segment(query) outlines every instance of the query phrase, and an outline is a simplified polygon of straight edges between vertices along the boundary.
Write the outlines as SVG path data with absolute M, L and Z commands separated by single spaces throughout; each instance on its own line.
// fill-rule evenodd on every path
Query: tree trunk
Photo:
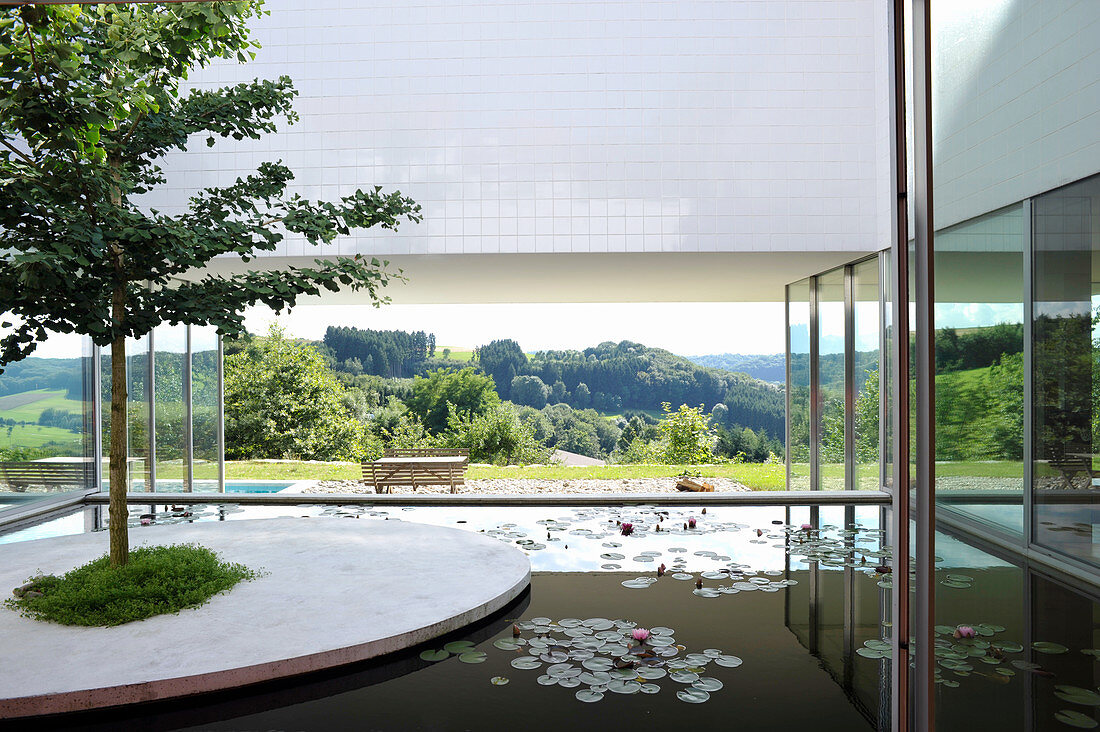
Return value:
M 111 402 L 109 480 L 109 516 L 110 562 L 113 567 L 122 567 L 128 562 L 128 513 L 126 499 L 128 486 L 127 391 L 126 351 L 125 336 L 119 335 L 112 340 L 111 359 L 112 374 L 111 383 Z M 125 285 L 116 286 L 112 299 L 112 318 L 116 325 L 121 325 L 125 318 L 126 292 Z

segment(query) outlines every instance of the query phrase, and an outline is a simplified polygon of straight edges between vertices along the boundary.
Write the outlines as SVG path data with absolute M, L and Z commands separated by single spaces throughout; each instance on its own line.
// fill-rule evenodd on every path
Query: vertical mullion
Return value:
M 1033 402 L 1033 334 L 1034 300 L 1033 282 L 1034 268 L 1032 214 L 1032 200 L 1028 199 L 1023 202 L 1023 208 L 1025 239 L 1023 245 L 1023 274 L 1024 284 L 1023 307 L 1023 338 L 1024 342 L 1023 355 L 1024 366 L 1023 421 L 1023 495 L 1022 500 L 1023 522 L 1023 541 L 1026 548 L 1031 549 L 1033 541 L 1033 471 L 1034 467 Z
M 889 342 L 887 324 L 887 289 L 890 277 L 889 258 L 887 252 L 880 252 L 878 256 L 879 288 L 879 333 L 878 346 L 879 360 L 878 364 L 879 382 L 879 433 L 878 437 L 879 471 L 879 489 L 885 489 L 887 485 L 887 463 L 886 458 L 891 452 L 888 448 L 888 438 L 890 433 L 887 427 L 887 418 L 889 411 L 890 375 L 887 371 L 887 347 Z
M 786 388 L 785 392 L 786 408 L 785 433 L 786 473 L 786 489 L 791 490 L 791 473 L 792 469 L 791 448 L 791 361 L 792 357 L 791 348 L 791 340 L 790 297 L 791 285 L 787 285 L 785 289 L 785 348 L 786 358 L 785 367 L 786 371 L 785 376 Z
M 146 386 L 148 428 L 148 467 L 147 471 L 148 479 L 147 492 L 155 492 L 157 484 L 156 475 L 156 415 L 155 400 L 156 396 L 155 385 L 155 343 L 154 332 L 152 329 L 148 334 Z
M 892 517 L 894 587 L 892 595 L 893 649 L 891 664 L 891 726 L 896 732 L 909 732 L 910 726 L 909 570 L 909 407 L 908 372 L 909 368 L 908 339 L 908 228 L 906 123 L 905 0 L 895 0 L 890 6 L 890 23 L 893 33 L 893 48 L 889 58 L 892 74 L 892 93 L 890 97 L 893 127 L 891 166 L 894 177 L 895 203 L 892 213 L 894 228 L 891 259 L 892 335 L 891 344 L 893 368 L 891 373 L 894 408 L 892 413 L 894 449 Z
M 934 321 L 934 236 L 932 174 L 931 63 L 931 33 L 930 0 L 913 0 L 913 7 L 914 191 L 915 356 L 916 404 L 915 507 L 916 511 L 915 552 L 916 578 L 914 636 L 916 640 L 914 718 L 917 731 L 929 730 L 934 727 L 935 719 L 933 672 L 934 579 L 935 508 L 934 503 L 935 468 L 934 400 L 935 396 L 933 335 Z
M 218 468 L 218 489 L 219 493 L 225 493 L 225 458 L 224 419 L 224 348 L 220 332 L 217 336 L 216 371 L 217 376 L 216 395 L 216 436 Z
M 845 380 L 844 393 L 844 437 L 845 443 L 844 452 L 845 474 L 844 486 L 847 491 L 858 488 L 855 458 L 855 406 L 856 395 L 855 372 L 855 326 L 854 299 L 855 287 L 853 266 L 849 265 L 844 268 L 844 347 L 845 355 L 844 376 Z
M 821 402 L 819 363 L 819 317 L 818 276 L 809 277 L 809 319 L 810 323 L 809 366 L 810 395 L 809 434 L 809 490 L 818 490 L 820 486 L 820 438 Z
M 184 492 L 193 492 L 193 438 L 192 385 L 192 326 L 188 324 L 185 331 L 185 352 L 182 366 L 184 415 L 183 419 L 184 437 L 184 483 L 182 487 Z
M 103 448 L 102 431 L 103 427 L 102 398 L 102 370 L 101 366 L 102 350 L 100 346 L 93 344 L 92 351 L 93 362 L 92 371 L 92 377 L 94 381 L 92 388 L 92 414 L 93 428 L 92 457 L 93 461 L 92 476 L 97 491 L 103 491 L 102 472 Z

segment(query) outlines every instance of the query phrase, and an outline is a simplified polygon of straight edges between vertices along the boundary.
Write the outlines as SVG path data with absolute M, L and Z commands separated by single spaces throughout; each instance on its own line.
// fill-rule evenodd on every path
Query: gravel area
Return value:
M 655 493 L 681 493 L 675 488 L 676 478 L 647 478 L 614 480 L 588 479 L 561 480 L 511 479 L 494 479 L 468 480 L 458 493 L 488 495 L 577 494 Z M 321 481 L 304 489 L 302 493 L 374 493 L 371 485 L 357 481 Z M 731 479 L 723 478 L 706 478 L 705 481 L 714 485 L 716 492 L 745 492 L 750 490 L 747 486 Z M 446 486 L 425 486 L 417 489 L 415 493 L 449 493 L 450 489 Z M 411 488 L 393 488 L 393 493 L 413 493 Z

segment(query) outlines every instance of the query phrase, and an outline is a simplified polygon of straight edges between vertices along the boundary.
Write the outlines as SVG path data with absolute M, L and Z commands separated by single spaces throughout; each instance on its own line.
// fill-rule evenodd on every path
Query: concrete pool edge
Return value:
M 301 576 L 285 576 L 264 591 L 263 579 L 243 584 L 199 608 L 113 628 L 74 628 L 25 619 L 11 611 L 0 611 L 0 630 L 17 641 L 5 644 L 0 674 L 0 719 L 15 719 L 85 711 L 182 698 L 282 679 L 376 658 L 458 630 L 501 610 L 526 590 L 530 581 L 530 563 L 522 553 L 499 542 L 464 531 L 404 522 L 382 523 L 345 522 L 338 526 L 313 524 L 295 519 L 263 519 L 211 524 L 197 532 L 200 525 L 160 527 L 159 536 L 138 536 L 158 542 L 199 539 L 231 561 L 240 561 L 242 552 L 227 551 L 216 536 L 251 534 L 249 541 L 283 528 L 279 542 L 262 548 L 269 553 L 277 546 L 302 546 L 287 539 L 309 540 L 311 534 L 334 532 L 345 535 L 353 553 L 333 556 L 331 536 L 325 557 L 328 573 L 318 566 L 309 566 L 310 591 L 329 595 L 301 603 Z M 70 544 L 59 561 L 70 565 L 75 545 L 105 545 L 102 536 L 84 534 L 16 543 L 0 547 L 5 563 L 0 580 L 17 581 L 39 566 L 51 571 L 49 549 Z M 135 668 L 149 664 L 148 646 L 131 642 L 136 634 L 163 643 L 164 638 L 192 637 L 197 632 L 225 636 L 220 647 L 216 641 L 189 655 L 178 647 L 180 658 L 163 660 L 157 668 L 191 671 L 135 680 Z M 419 546 L 422 556 L 404 564 L 393 564 L 396 554 L 366 564 L 364 581 L 348 582 L 348 560 L 355 566 L 372 544 L 406 552 Z M 434 579 L 451 590 L 441 601 L 448 609 L 432 613 L 417 593 L 424 581 L 406 579 L 433 568 L 440 574 Z M 261 661 L 218 668 L 220 658 L 234 654 L 234 642 L 256 661 L 257 649 L 236 631 L 247 628 L 271 649 Z M 279 618 L 218 627 L 228 613 L 242 613 L 242 603 L 280 608 Z M 283 572 L 300 557 L 300 552 L 284 552 L 292 564 L 265 563 L 269 575 Z M 353 604 L 357 612 L 337 618 L 328 600 Z M 34 556 L 34 564 L 12 570 L 11 554 Z M 97 655 L 86 646 L 110 647 L 111 656 Z M 339 635 L 353 642 L 331 647 L 331 637 Z M 327 610 L 321 623 L 313 615 L 319 604 Z M 97 665 L 82 672 L 69 667 L 80 663 Z M 301 651 L 313 643 L 310 652 L 280 652 L 286 645 Z M 392 588 L 408 586 L 408 597 L 403 599 Z M 389 592 L 371 592 L 364 587 L 389 586 Z M 48 651 L 59 646 L 74 652 L 60 655 Z M 304 626 L 314 637 L 301 639 Z M 64 669 L 51 663 L 64 657 Z M 447 546 L 445 557 L 437 551 L 440 544 Z M 96 679 L 83 685 L 74 678 Z M 289 634 L 297 643 L 286 643 Z
M 255 505 L 348 505 L 359 504 L 424 506 L 588 506 L 649 505 L 700 506 L 719 505 L 890 505 L 892 499 L 889 493 L 881 491 L 751 491 L 739 492 L 641 494 L 637 493 L 577 494 L 434 494 L 424 493 L 378 494 L 268 493 L 264 494 L 146 493 L 127 493 L 127 504 L 192 504 L 205 503 Z M 109 503 L 107 493 L 93 493 L 84 498 L 86 503 L 96 505 Z

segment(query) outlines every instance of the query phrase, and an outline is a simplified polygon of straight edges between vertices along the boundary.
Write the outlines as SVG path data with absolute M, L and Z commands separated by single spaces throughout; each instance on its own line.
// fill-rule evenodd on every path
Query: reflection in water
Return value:
M 555 508 L 236 507 L 226 506 L 134 506 L 134 518 L 150 512 L 160 521 L 209 521 L 297 515 L 316 520 L 408 520 L 466 528 L 525 549 L 535 569 L 527 608 L 517 608 L 479 628 L 434 641 L 376 665 L 397 673 L 352 669 L 186 705 L 186 711 L 166 707 L 147 719 L 155 728 L 248 729 L 497 729 L 521 724 L 531 730 L 606 729 L 609 718 L 643 717 L 655 725 L 717 729 L 732 722 L 756 730 L 889 730 L 890 689 L 891 585 L 886 542 L 887 511 L 874 507 L 714 507 L 705 514 L 691 507 Z M 937 730 L 1065 730 L 1067 724 L 1088 725 L 1100 703 L 1094 665 L 1099 654 L 1095 599 L 961 533 L 945 530 L 937 535 Z M 81 531 L 75 517 L 34 528 L 36 535 Z M 654 641 L 638 645 L 631 634 L 639 627 L 651 630 Z M 424 661 L 419 653 L 447 648 L 447 652 Z M 92 724 L 118 724 L 118 717 L 91 719 Z M 622 522 L 634 529 L 624 537 Z

